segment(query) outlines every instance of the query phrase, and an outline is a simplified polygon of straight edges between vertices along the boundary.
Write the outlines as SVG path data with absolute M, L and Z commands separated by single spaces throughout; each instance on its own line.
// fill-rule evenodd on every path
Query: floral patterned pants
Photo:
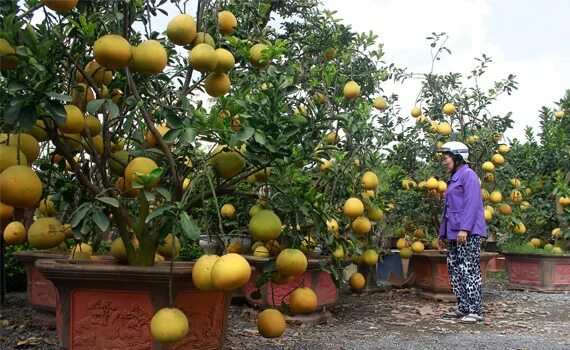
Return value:
M 457 244 L 457 240 L 447 240 L 447 264 L 450 281 L 454 295 L 456 296 L 459 311 L 468 314 L 476 314 L 482 317 L 482 278 L 480 266 L 481 237 L 477 235 L 469 235 L 467 239 L 467 243 L 464 245 Z

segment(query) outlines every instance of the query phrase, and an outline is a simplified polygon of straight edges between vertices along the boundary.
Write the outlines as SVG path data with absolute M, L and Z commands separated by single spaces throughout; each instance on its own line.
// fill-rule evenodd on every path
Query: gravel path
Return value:
M 490 280 L 485 289 L 485 322 L 477 325 L 465 325 L 440 319 L 440 315 L 453 305 L 429 301 L 417 297 L 413 289 L 393 290 L 377 293 L 354 294 L 347 290 L 341 290 L 339 304 L 329 310 L 333 316 L 326 323 L 318 325 L 289 325 L 283 337 L 276 339 L 264 339 L 258 335 L 255 322 L 255 311 L 244 305 L 231 305 L 228 332 L 224 350 L 241 349 L 308 349 L 312 350 L 349 349 L 419 349 L 481 349 L 570 350 L 570 294 L 546 294 L 506 290 L 502 281 Z M 31 322 L 32 309 L 27 305 L 25 294 L 8 294 L 8 306 L 0 311 L 0 349 L 58 349 L 55 331 L 33 326 Z

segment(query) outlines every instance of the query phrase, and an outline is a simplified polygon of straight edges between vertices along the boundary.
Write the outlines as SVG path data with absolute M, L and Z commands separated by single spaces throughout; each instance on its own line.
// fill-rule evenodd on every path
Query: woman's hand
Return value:
M 445 250 L 446 248 L 446 244 L 444 240 L 440 239 L 438 241 L 438 250 L 441 251 Z
M 467 243 L 467 239 L 468 233 L 469 232 L 461 230 L 463 231 L 459 231 L 458 235 L 457 236 L 457 243 L 461 245 L 465 245 Z

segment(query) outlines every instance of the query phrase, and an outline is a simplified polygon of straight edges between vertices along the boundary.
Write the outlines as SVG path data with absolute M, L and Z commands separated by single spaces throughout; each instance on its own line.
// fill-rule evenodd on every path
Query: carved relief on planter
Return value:
M 570 256 L 560 255 L 562 256 L 509 253 L 503 253 L 505 257 L 509 289 L 523 289 L 534 290 L 544 292 L 555 292 L 570 291 Z
M 514 279 L 523 282 L 531 284 L 541 284 L 541 279 L 540 266 L 538 261 L 531 261 L 527 262 L 523 261 L 514 261 L 510 263 L 509 271 L 509 275 Z

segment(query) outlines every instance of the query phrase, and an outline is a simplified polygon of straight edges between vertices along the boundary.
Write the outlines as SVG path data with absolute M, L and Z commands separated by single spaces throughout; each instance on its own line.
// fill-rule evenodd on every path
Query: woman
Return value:
M 464 323 L 476 323 L 482 321 L 482 279 L 480 267 L 480 254 L 482 239 L 486 237 L 486 225 L 480 183 L 478 176 L 468 165 L 469 150 L 465 144 L 458 142 L 449 142 L 444 144 L 440 150 L 442 154 L 442 162 L 451 175 L 444 197 L 444 213 L 439 233 L 439 249 L 443 250 L 447 247 L 447 263 L 452 289 L 457 299 L 457 310 L 446 313 L 443 317 L 459 319 Z

